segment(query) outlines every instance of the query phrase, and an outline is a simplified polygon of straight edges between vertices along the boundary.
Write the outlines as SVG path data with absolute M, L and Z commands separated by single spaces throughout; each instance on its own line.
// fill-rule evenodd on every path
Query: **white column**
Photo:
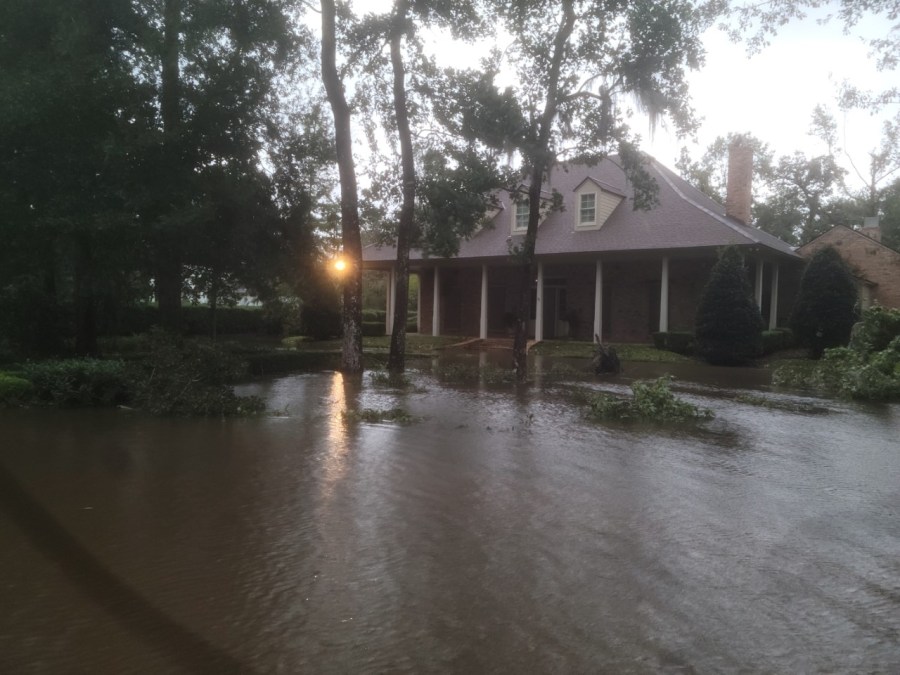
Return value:
M 434 336 L 438 336 L 440 331 L 440 281 L 439 268 L 435 266 L 434 271 L 433 298 L 432 334 Z
M 769 330 L 774 330 L 777 326 L 778 297 L 779 275 L 780 269 L 778 263 L 773 263 L 771 277 L 770 301 L 769 316 Z
M 764 264 L 763 260 L 757 260 L 755 268 L 755 282 L 754 297 L 757 305 L 760 309 L 762 306 L 763 282 Z
M 602 339 L 603 283 L 602 260 L 598 259 L 596 262 L 595 279 L 594 319 L 593 330 L 593 335 L 598 336 Z
M 394 268 L 390 268 L 388 275 L 386 311 L 386 335 L 392 335 L 393 331 L 394 309 L 395 303 L 396 281 L 396 276 Z
M 488 269 L 487 265 L 482 265 L 481 293 L 480 320 L 480 329 L 479 337 L 486 340 L 488 331 Z
M 538 271 L 536 291 L 535 326 L 535 333 L 534 338 L 537 343 L 543 340 L 543 305 L 544 283 L 544 270 L 542 262 L 538 262 Z
M 660 332 L 668 332 L 669 306 L 669 257 L 663 257 L 661 271 L 660 300 L 659 327 Z

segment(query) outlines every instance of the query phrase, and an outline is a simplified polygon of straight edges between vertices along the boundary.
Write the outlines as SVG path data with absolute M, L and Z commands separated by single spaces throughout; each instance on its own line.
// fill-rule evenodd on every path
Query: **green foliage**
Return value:
M 817 362 L 782 364 L 773 374 L 773 384 L 786 387 L 808 387 L 838 396 L 867 400 L 900 400 L 900 324 L 897 320 L 900 312 L 875 307 L 866 311 L 861 322 L 854 327 L 851 346 L 826 349 L 823 358 Z
M 229 416 L 255 414 L 264 411 L 264 402 L 256 396 L 236 396 L 233 390 L 233 383 L 246 374 L 246 364 L 232 354 L 217 345 L 194 341 L 182 341 L 164 332 L 156 332 L 150 356 L 135 377 L 134 383 L 136 404 L 156 414 L 196 416 Z
M 35 401 L 56 406 L 78 407 L 106 406 L 129 402 L 131 398 L 128 372 L 123 361 L 82 358 L 28 363 L 22 368 L 22 375 L 33 384 Z
M 761 354 L 763 321 L 758 307 L 752 297 L 749 281 L 740 254 L 736 248 L 728 247 L 722 251 L 718 261 L 711 270 L 710 277 L 702 293 L 697 312 L 695 328 L 695 350 L 698 356 L 711 363 L 721 365 L 744 365 Z
M 362 335 L 365 337 L 379 337 L 385 335 L 385 324 L 382 322 L 377 322 L 363 321 L 362 326 Z
M 900 309 L 891 309 L 878 306 L 873 306 L 863 312 L 861 319 L 852 329 L 849 347 L 864 356 L 886 349 L 891 341 L 900 334 Z
M 34 395 L 34 387 L 27 379 L 6 373 L 0 372 L 0 407 L 13 406 L 24 404 Z
M 300 329 L 303 335 L 309 336 L 316 340 L 325 340 L 341 335 L 341 318 L 340 313 L 336 308 L 320 305 L 307 305 L 303 307 Z
M 800 346 L 808 347 L 812 358 L 820 358 L 826 348 L 845 345 L 849 342 L 851 330 L 857 319 L 857 292 L 853 275 L 839 254 L 831 247 L 824 247 L 814 254 L 803 273 L 798 294 L 790 320 L 790 325 Z
M 654 381 L 637 381 L 632 386 L 633 397 L 629 399 L 622 398 L 605 393 L 592 394 L 587 397 L 590 416 L 597 419 L 636 420 L 650 420 L 668 422 L 707 419 L 712 417 L 713 412 L 677 398 L 670 389 L 671 377 L 662 377 Z
M 766 330 L 762 332 L 762 354 L 768 355 L 778 351 L 791 348 L 794 344 L 793 332 L 789 329 L 783 328 L 778 328 L 773 330 Z
M 684 355 L 689 355 L 693 353 L 694 347 L 694 337 L 693 333 L 687 332 L 679 332 L 672 331 L 668 332 L 655 332 L 652 336 L 655 348 L 661 350 L 666 350 Z

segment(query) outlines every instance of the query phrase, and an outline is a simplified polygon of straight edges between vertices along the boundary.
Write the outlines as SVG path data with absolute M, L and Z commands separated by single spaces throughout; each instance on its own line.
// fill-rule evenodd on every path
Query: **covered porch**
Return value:
M 693 331 L 696 308 L 716 257 L 715 251 L 636 253 L 539 257 L 531 290 L 529 338 L 536 341 L 567 338 L 592 341 L 594 334 L 609 342 L 641 343 L 651 341 L 653 332 Z M 414 261 L 410 269 L 419 277 L 418 329 L 420 334 L 488 339 L 512 336 L 521 268 L 508 258 L 475 260 L 446 259 Z M 748 278 L 768 329 L 785 325 L 791 308 L 785 300 L 794 296 L 783 289 L 795 285 L 796 267 L 756 251 L 746 251 Z M 381 269 L 388 277 L 386 332 L 392 333 L 394 273 L 391 264 L 367 265 L 369 269 Z

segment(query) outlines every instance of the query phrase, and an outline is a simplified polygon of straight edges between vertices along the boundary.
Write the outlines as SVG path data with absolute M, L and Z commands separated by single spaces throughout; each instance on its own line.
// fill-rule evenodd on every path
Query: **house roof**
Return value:
M 798 248 L 797 252 L 802 255 L 806 255 L 808 251 L 814 250 L 823 243 L 840 233 L 846 232 L 858 237 L 863 237 L 868 244 L 873 244 L 889 251 L 894 254 L 900 253 L 899 251 L 878 240 L 871 238 L 863 232 L 859 230 L 839 224 L 826 231 Z
M 800 259 L 791 246 L 774 236 L 725 215 L 725 208 L 653 159 L 645 166 L 659 186 L 658 205 L 649 211 L 632 209 L 634 191 L 616 157 L 612 156 L 595 165 L 560 165 L 552 171 L 546 187 L 562 194 L 564 210 L 551 212 L 539 227 L 536 249 L 537 256 L 553 256 L 567 254 L 714 248 L 730 245 L 761 247 L 779 256 Z M 499 211 L 492 217 L 491 226 L 486 226 L 460 244 L 458 259 L 508 257 L 511 245 L 522 241 L 521 235 L 511 237 L 509 207 Z M 626 197 L 615 209 L 600 229 L 576 231 L 573 222 L 577 209 L 574 203 L 574 194 L 587 179 L 609 191 Z M 364 250 L 364 260 L 373 262 L 395 260 L 395 247 L 368 246 Z M 513 204 L 510 195 L 501 191 L 498 199 L 507 207 Z M 413 251 L 410 259 L 422 259 L 421 252 Z

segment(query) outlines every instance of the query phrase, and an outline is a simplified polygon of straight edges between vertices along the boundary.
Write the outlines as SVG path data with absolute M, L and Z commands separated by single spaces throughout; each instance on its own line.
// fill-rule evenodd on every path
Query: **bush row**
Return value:
M 821 360 L 812 364 L 785 364 L 775 370 L 772 382 L 780 386 L 797 387 L 811 387 L 831 394 L 863 400 L 900 400 L 900 310 L 892 310 L 876 307 L 865 311 L 860 322 L 854 326 L 850 346 L 826 349 Z
M 0 403 L 7 405 L 51 405 L 61 407 L 89 407 L 128 404 L 159 414 L 213 416 L 230 416 L 261 412 L 265 404 L 257 397 L 238 396 L 234 393 L 233 383 L 247 372 L 246 364 L 234 355 L 215 345 L 196 341 L 184 342 L 163 333 L 157 332 L 151 335 L 152 344 L 148 358 L 131 362 L 87 358 L 43 361 L 25 364 L 16 374 L 0 374 Z
M 695 339 L 693 333 L 671 331 L 653 333 L 653 339 L 654 345 L 657 349 L 669 351 L 684 355 L 692 355 L 695 347 Z M 788 328 L 779 328 L 762 332 L 762 355 L 767 355 L 775 352 L 793 347 L 795 343 L 792 331 Z

